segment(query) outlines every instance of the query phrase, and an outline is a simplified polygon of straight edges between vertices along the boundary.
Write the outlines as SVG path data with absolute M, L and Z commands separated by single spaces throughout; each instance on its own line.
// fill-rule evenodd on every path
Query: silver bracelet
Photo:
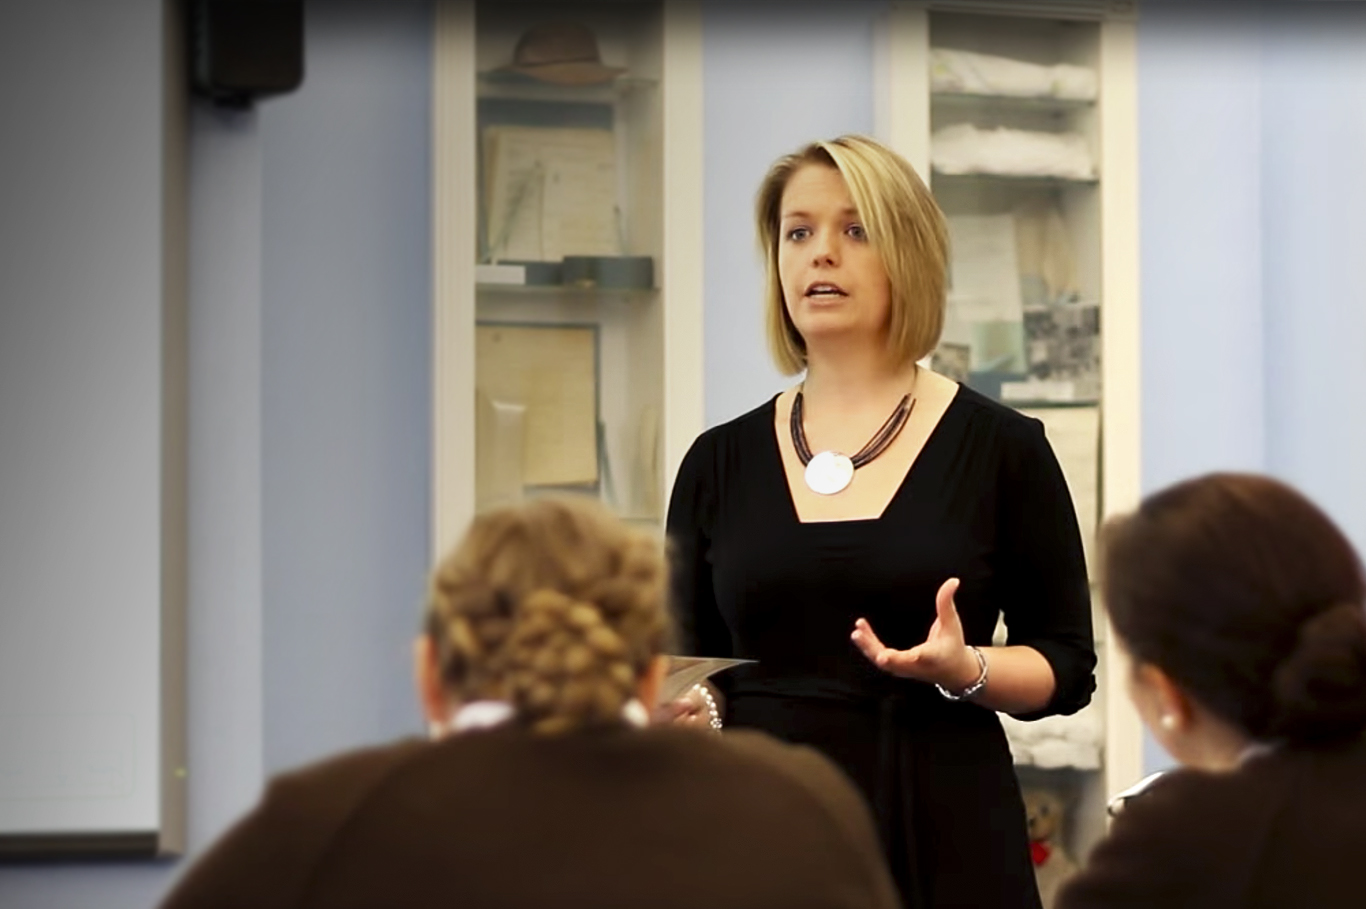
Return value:
M 693 690 L 699 692 L 707 708 L 709 715 L 709 724 L 712 730 L 719 732 L 722 728 L 722 722 L 719 709 L 715 699 L 708 688 L 704 685 L 699 683 L 693 686 Z
M 951 692 L 942 685 L 936 684 L 936 688 L 943 697 L 951 701 L 957 701 L 968 700 L 983 690 L 987 684 L 988 674 L 988 664 L 985 656 L 981 649 L 972 645 L 967 645 L 977 658 L 980 668 L 980 674 L 977 680 L 958 693 Z

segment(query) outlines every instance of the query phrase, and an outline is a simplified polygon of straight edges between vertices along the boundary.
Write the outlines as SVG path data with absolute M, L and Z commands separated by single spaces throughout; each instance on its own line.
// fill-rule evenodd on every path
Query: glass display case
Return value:
M 926 178 L 950 225 L 951 253 L 946 328 L 931 362 L 936 370 L 1042 421 L 1069 483 L 1090 564 L 1095 534 L 1103 515 L 1132 508 L 1138 500 L 1138 339 L 1136 165 L 1132 2 L 1009 3 L 950 1 L 894 3 L 879 50 L 879 130 Z M 1060 796 L 1067 812 L 1065 846 L 1078 862 L 1105 829 L 1107 799 L 1142 776 L 1140 726 L 1123 690 L 1123 655 L 1116 652 L 1093 584 L 1099 689 L 1091 705 L 1074 716 L 1024 723 L 1002 716 L 1023 785 Z
M 700 27 L 695 5 L 683 3 L 452 3 L 438 5 L 435 111 L 437 286 L 437 539 L 448 539 L 478 510 L 554 491 L 596 495 L 629 520 L 661 527 L 667 480 L 688 442 L 701 430 L 700 225 Z

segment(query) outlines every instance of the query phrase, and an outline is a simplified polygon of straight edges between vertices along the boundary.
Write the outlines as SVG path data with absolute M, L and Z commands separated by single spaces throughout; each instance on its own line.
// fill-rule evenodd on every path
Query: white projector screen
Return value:
M 0 858 L 117 853 L 152 855 L 178 851 L 182 837 L 182 624 L 184 592 L 184 104 L 180 59 L 166 44 L 180 41 L 163 0 L 82 0 L 73 4 L 9 4 L 0 11 L 0 117 L 7 135 L 0 156 L 0 440 Z

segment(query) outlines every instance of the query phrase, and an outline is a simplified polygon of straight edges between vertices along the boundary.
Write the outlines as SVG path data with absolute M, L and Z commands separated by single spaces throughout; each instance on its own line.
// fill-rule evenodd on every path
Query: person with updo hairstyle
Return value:
M 695 909 L 896 909 L 899 897 L 881 855 L 871 815 L 851 782 L 819 753 L 752 733 L 716 735 L 676 725 L 648 723 L 667 669 L 671 630 L 665 602 L 666 566 L 662 540 L 619 519 L 592 500 L 546 498 L 481 514 L 433 573 L 424 625 L 414 647 L 417 689 L 430 736 L 343 755 L 275 779 L 258 806 L 193 867 L 164 904 L 164 909 L 429 906 Z
M 1152 735 L 1185 767 L 1165 774 L 1126 805 L 1085 869 L 1061 892 L 1058 909 L 1114 907 L 1331 908 L 1366 905 L 1359 880 L 1366 825 L 1366 582 L 1360 557 L 1336 525 L 1307 498 L 1275 479 L 1245 474 L 1212 474 L 1170 487 L 1147 498 L 1134 514 L 1111 520 L 1103 530 L 1102 594 L 1116 633 L 1131 658 L 1130 695 Z

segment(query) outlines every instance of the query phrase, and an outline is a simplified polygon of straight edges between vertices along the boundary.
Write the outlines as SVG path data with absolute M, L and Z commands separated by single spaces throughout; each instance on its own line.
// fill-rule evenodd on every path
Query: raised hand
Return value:
M 893 675 L 938 684 L 955 691 L 966 688 L 976 680 L 980 672 L 980 666 L 965 642 L 963 628 L 954 600 L 960 579 L 950 577 L 939 589 L 936 596 L 936 618 L 924 642 L 909 649 L 901 650 L 888 647 L 879 639 L 869 623 L 863 617 L 856 620 L 851 640 L 865 656 L 879 668 Z

